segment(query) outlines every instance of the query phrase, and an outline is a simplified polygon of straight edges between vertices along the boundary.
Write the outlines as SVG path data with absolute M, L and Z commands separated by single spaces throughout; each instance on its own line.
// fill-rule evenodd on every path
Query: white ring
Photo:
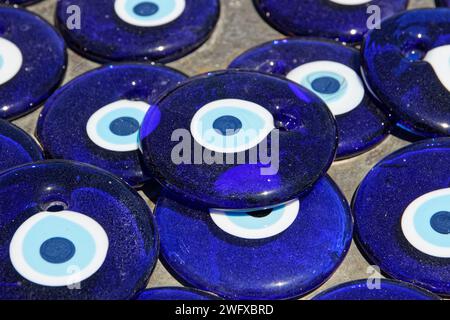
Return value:
M 176 19 L 184 12 L 186 5 L 185 0 L 175 0 L 175 8 L 170 14 L 159 19 L 153 20 L 149 19 L 147 20 L 143 19 L 139 19 L 129 14 L 126 9 L 127 1 L 129 0 L 115 0 L 114 7 L 116 14 L 124 21 L 130 24 L 142 27 L 155 27 L 170 23 Z
M 207 104 L 199 109 L 192 118 L 190 129 L 193 137 L 197 143 L 210 150 L 222 153 L 236 153 L 248 150 L 260 144 L 270 133 L 275 127 L 274 123 L 275 123 L 273 116 L 267 109 L 258 104 L 246 100 L 236 99 L 220 99 Z M 249 142 L 238 146 L 236 145 L 225 145 L 219 146 L 207 141 L 203 129 L 202 119 L 206 114 L 215 110 L 219 110 L 225 107 L 235 107 L 241 110 L 245 110 L 252 113 L 263 121 L 264 125 L 260 130 L 253 130 L 249 127 L 246 131 L 245 127 L 238 134 L 247 135 L 253 139 Z M 224 137 L 210 128 L 207 131 L 208 138 L 214 141 L 220 141 Z
M 328 72 L 336 74 L 343 78 L 348 85 L 348 92 L 344 94 L 344 96 L 334 101 L 326 101 L 328 107 L 335 116 L 341 115 L 349 112 L 358 107 L 363 100 L 365 95 L 365 91 L 363 82 L 357 73 L 349 67 L 343 64 L 332 61 L 322 60 L 304 64 L 294 69 L 288 73 L 287 78 L 301 85 L 305 86 L 304 83 L 309 76 L 315 73 L 322 72 Z M 318 95 L 321 96 L 321 94 L 316 92 L 311 88 L 308 88 Z
M 419 208 L 425 203 L 442 196 L 450 195 L 450 188 L 445 188 L 424 194 L 416 199 L 406 208 L 402 217 L 401 224 L 403 234 L 410 244 L 423 253 L 433 256 L 443 258 L 450 258 L 450 247 L 444 248 L 446 247 L 437 246 L 425 240 L 416 230 L 414 220 Z M 450 234 L 448 235 L 441 235 L 450 239 Z M 450 211 L 450 202 L 447 209 Z
M 284 205 L 272 207 L 278 209 L 269 214 L 279 214 L 282 216 L 272 225 L 267 225 L 259 229 L 251 229 L 240 226 L 233 222 L 233 219 L 238 219 L 240 218 L 232 215 L 240 212 L 238 211 L 228 211 L 216 209 L 210 209 L 210 215 L 214 223 L 221 229 L 229 234 L 240 238 L 249 239 L 262 239 L 271 237 L 279 234 L 289 228 L 296 219 L 299 213 L 300 205 L 299 200 L 297 199 L 287 203 Z M 252 212 L 260 210 L 252 210 L 242 211 L 243 217 L 248 218 L 248 212 Z M 283 212 L 278 212 L 279 210 L 283 210 Z M 253 218 L 256 220 L 260 218 Z
M 85 215 L 75 212 L 66 210 L 59 212 L 41 212 L 31 217 L 22 224 L 16 231 L 10 243 L 9 252 L 11 262 L 16 271 L 27 280 L 40 285 L 53 287 L 68 286 L 86 279 L 92 276 L 102 266 L 107 254 L 109 246 L 108 236 L 102 227 L 93 219 Z M 28 264 L 23 254 L 23 244 L 26 236 L 32 227 L 39 221 L 52 216 L 68 220 L 72 223 L 77 224 L 90 233 L 95 240 L 96 247 L 95 250 L 96 253 L 94 259 L 84 269 L 72 269 L 76 272 L 65 276 L 49 276 L 36 271 Z M 58 231 L 64 232 L 62 229 Z
M 430 64 L 434 70 L 438 78 L 444 87 L 450 92 L 450 45 L 445 45 L 433 49 L 428 52 L 423 60 Z
M 144 102 L 140 101 L 123 100 L 119 100 L 105 106 L 101 108 L 92 115 L 89 119 L 87 123 L 86 128 L 87 134 L 91 141 L 97 145 L 105 149 L 118 152 L 124 152 L 135 151 L 139 149 L 138 133 L 136 133 L 137 137 L 133 143 L 121 144 L 116 144 L 106 140 L 99 135 L 97 129 L 98 122 L 105 116 L 109 113 L 121 109 L 125 106 L 129 108 L 133 108 L 144 112 L 144 116 L 150 107 L 150 105 Z M 140 126 L 143 119 L 139 119 Z
M 3 61 L 0 70 L 0 85 L 4 84 L 13 78 L 20 70 L 22 66 L 23 62 L 23 57 L 21 52 L 19 48 L 12 42 L 4 38 L 0 38 L 0 57 Z

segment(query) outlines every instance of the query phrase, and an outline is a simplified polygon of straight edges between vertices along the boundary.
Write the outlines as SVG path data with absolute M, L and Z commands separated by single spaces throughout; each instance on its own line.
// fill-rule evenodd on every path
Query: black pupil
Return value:
M 312 83 L 312 88 L 317 92 L 324 94 L 333 94 L 337 92 L 340 88 L 340 84 L 338 80 L 337 80 L 332 77 L 320 77 L 322 78 L 315 79 Z
M 261 210 L 250 212 L 248 212 L 249 215 L 256 218 L 262 218 L 268 216 L 272 211 L 272 209 L 263 209 L 265 210 Z
M 228 136 L 236 134 L 242 128 L 242 124 L 240 120 L 237 118 L 233 116 L 222 116 L 215 120 L 213 124 L 213 128 L 220 134 L 225 135 L 223 136 Z
M 149 16 L 153 15 L 158 12 L 159 8 L 158 5 L 152 2 L 142 2 L 134 7 L 133 9 L 134 13 L 140 16 Z
M 432 228 L 437 232 L 441 234 L 450 234 L 450 212 L 446 211 L 442 211 L 434 214 L 431 219 L 430 223 Z
M 135 119 L 130 117 L 121 117 L 111 122 L 110 127 L 111 132 L 119 136 L 127 136 L 132 134 L 138 131 L 140 126 L 139 122 Z
M 58 264 L 66 262 L 72 258 L 75 254 L 76 250 L 74 244 L 69 240 L 64 238 L 56 237 L 47 240 L 41 245 L 40 250 L 40 254 L 43 259 L 48 262 L 54 264 Z

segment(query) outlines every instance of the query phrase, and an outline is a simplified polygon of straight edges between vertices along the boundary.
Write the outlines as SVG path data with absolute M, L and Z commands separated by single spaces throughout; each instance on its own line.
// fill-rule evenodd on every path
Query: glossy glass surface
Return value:
M 207 40 L 212 32 L 219 17 L 220 5 L 219 0 L 155 0 L 151 1 L 127 0 L 63 0 L 58 2 L 56 14 L 56 24 L 71 48 L 83 56 L 99 62 L 116 61 L 143 61 L 168 62 L 181 58 L 196 49 Z M 78 11 L 82 18 L 78 20 L 74 20 Z
M 258 208 L 286 202 L 307 191 L 328 169 L 334 158 L 337 145 L 336 126 L 334 118 L 324 103 L 316 96 L 291 81 L 257 72 L 220 71 L 194 78 L 180 86 L 158 101 L 145 117 L 140 134 L 145 164 L 160 182 L 164 185 L 179 199 L 193 201 L 206 207 L 231 209 Z M 218 128 L 233 125 L 232 135 L 224 136 Z M 223 115 L 242 120 L 242 128 L 236 127 L 237 121 L 224 121 Z M 242 140 L 251 143 L 240 143 L 243 134 Z
M 439 297 L 429 292 L 417 287 L 398 281 L 383 279 L 372 279 L 368 280 L 364 279 L 345 283 L 329 289 L 321 293 L 314 297 L 314 300 L 390 300 L 439 300 Z M 375 281 L 379 281 L 379 283 L 375 283 Z
M 450 137 L 416 143 L 400 150 L 389 156 L 376 165 L 364 179 L 354 197 L 353 206 L 356 236 L 361 248 L 371 263 L 380 267 L 382 271 L 396 279 L 413 283 L 441 295 L 450 295 L 450 259 L 448 258 L 449 234 L 444 230 L 448 220 L 443 215 L 447 210 L 448 177 L 450 172 L 446 164 L 450 159 Z
M 194 287 L 212 292 L 229 299 L 288 299 L 302 296 L 320 286 L 337 268 L 345 256 L 350 245 L 352 236 L 352 220 L 346 200 L 331 179 L 327 177 L 320 180 L 308 195 L 296 202 L 299 206 L 288 206 L 271 210 L 230 212 L 226 214 L 213 211 L 193 209 L 164 197 L 159 200 L 155 212 L 161 238 L 161 255 L 167 265 L 177 279 Z M 248 230 L 240 235 L 232 234 L 239 230 Z M 288 219 L 287 228 L 278 228 Z M 261 231 L 257 238 L 253 236 L 257 230 Z
M 89 299 L 129 299 L 145 287 L 156 262 L 158 254 L 158 239 L 151 212 L 142 198 L 126 184 L 107 172 L 97 168 L 79 163 L 63 161 L 48 161 L 22 166 L 8 171 L 0 176 L 0 232 L 2 240 L 0 247 L 0 283 L 0 299 Z
M 368 30 L 368 24 L 375 22 L 367 20 L 371 15 L 378 12 L 382 20 L 406 9 L 408 2 L 407 0 L 383 0 L 361 1 L 361 4 L 353 5 L 351 4 L 347 5 L 337 2 L 344 2 L 346 1 L 314 0 L 253 0 L 256 7 L 262 17 L 275 28 L 286 35 L 295 36 L 315 36 L 338 40 L 342 42 L 358 42 L 362 41 L 364 35 Z M 379 6 L 377 8 L 369 6 Z
M 362 82 L 360 71 L 361 67 L 359 51 L 352 48 L 340 45 L 335 42 L 301 38 L 293 39 L 275 40 L 249 50 L 238 57 L 230 64 L 230 68 L 253 70 L 284 76 L 310 89 L 325 101 L 336 117 L 339 139 L 337 154 L 338 160 L 356 156 L 372 148 L 385 139 L 390 127 L 388 118 L 378 108 L 374 100 Z M 330 80 L 335 81 L 337 85 L 334 89 Z
M 44 20 L 32 13 L 21 9 L 6 7 L 0 7 L 0 40 L 3 42 L 7 41 L 17 49 L 9 53 L 7 47 L 0 45 L 0 60 L 2 61 L 0 71 L 0 118 L 12 119 L 32 111 L 38 107 L 58 86 L 64 75 L 66 67 L 66 49 L 64 41 L 60 35 Z M 17 73 L 10 74 L 12 78 L 8 77 L 2 81 L 3 77 L 8 70 L 8 66 L 12 65 L 14 60 L 17 64 Z
M 150 178 L 142 168 L 138 146 L 138 133 L 139 127 L 146 112 L 159 97 L 185 79 L 184 75 L 172 69 L 161 66 L 138 64 L 123 64 L 103 67 L 87 73 L 75 79 L 61 88 L 46 102 L 39 118 L 37 129 L 37 137 L 42 144 L 46 152 L 51 158 L 73 160 L 87 163 L 100 167 L 113 173 L 122 178 L 133 186 L 140 186 Z
M 42 160 L 43 156 L 41 148 L 26 132 L 4 120 L 0 120 L 0 148 L 1 152 L 0 163 L 0 172 L 4 171 L 13 167 L 30 162 Z
M 426 137 L 450 135 L 450 114 L 447 109 L 450 102 L 450 79 L 449 75 L 450 43 L 450 9 L 426 9 L 412 10 L 384 21 L 380 29 L 371 31 L 368 35 L 363 45 L 363 65 L 366 78 L 373 92 L 384 102 L 383 106 L 400 122 L 401 126 L 419 135 Z
M 194 289 L 179 287 L 168 287 L 164 288 L 157 288 L 149 289 L 145 290 L 138 294 L 136 298 L 137 300 L 170 301 L 175 301 L 186 300 L 190 301 L 201 300 L 220 300 L 217 296 L 210 294 L 206 292 Z

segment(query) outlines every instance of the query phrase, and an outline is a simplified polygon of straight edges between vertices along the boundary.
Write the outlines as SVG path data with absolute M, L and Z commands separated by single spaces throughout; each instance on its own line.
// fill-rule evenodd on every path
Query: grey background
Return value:
M 169 65 L 182 71 L 191 76 L 214 70 L 225 69 L 236 56 L 258 44 L 275 39 L 284 37 L 265 23 L 256 12 L 250 0 L 221 0 L 222 8 L 220 20 L 211 38 L 197 51 Z M 408 143 L 390 135 L 381 145 L 369 152 L 353 159 L 337 162 L 332 167 L 329 172 L 350 201 L 355 190 L 360 182 L 373 165 L 387 155 Z M 369 264 L 361 255 L 353 243 L 351 249 L 344 262 L 333 276 L 318 290 L 305 298 L 306 300 L 323 290 L 340 283 L 357 279 L 366 278 L 372 274 L 367 273 Z M 83 58 L 69 50 L 69 65 L 64 81 L 65 83 L 77 76 L 100 65 Z M 159 262 L 148 284 L 149 287 L 168 286 L 178 286 L 180 285 Z M 56 0 L 45 0 L 37 4 L 27 8 L 39 14 L 52 23 Z M 41 109 L 13 122 L 34 135 L 36 122 Z M 434 7 L 434 0 L 411 0 L 410 8 Z M 153 204 L 143 195 L 153 209 Z

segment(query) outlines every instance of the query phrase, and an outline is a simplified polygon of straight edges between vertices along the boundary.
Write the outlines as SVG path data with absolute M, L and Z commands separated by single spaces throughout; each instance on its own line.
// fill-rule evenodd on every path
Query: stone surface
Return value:
M 245 51 L 255 46 L 274 39 L 282 38 L 283 36 L 268 25 L 261 19 L 250 0 L 228 0 L 223 2 L 221 17 L 217 26 L 210 39 L 195 52 L 169 65 L 191 75 L 199 74 L 213 70 L 224 69 L 230 64 L 233 59 Z M 377 162 L 390 153 L 409 143 L 392 135 L 376 148 L 367 153 L 352 159 L 338 162 L 333 165 L 329 172 L 345 194 L 349 201 L 352 197 L 354 192 L 365 175 Z M 373 275 L 373 270 L 362 256 L 353 244 L 344 262 L 334 275 L 318 290 L 306 298 L 310 298 L 319 292 L 341 283 L 357 279 L 366 278 Z M 69 50 L 69 65 L 65 80 L 66 82 L 81 74 L 98 66 L 96 63 L 86 60 Z M 149 287 L 170 286 L 177 286 L 181 285 L 165 269 L 159 262 L 149 282 Z M 56 1 L 48 0 L 29 7 L 29 9 L 40 14 L 49 21 L 53 21 L 53 17 Z M 34 133 L 35 127 L 40 109 L 30 114 L 13 122 L 30 133 Z M 434 0 L 411 0 L 410 8 L 434 7 Z M 152 209 L 153 204 L 146 198 Z

